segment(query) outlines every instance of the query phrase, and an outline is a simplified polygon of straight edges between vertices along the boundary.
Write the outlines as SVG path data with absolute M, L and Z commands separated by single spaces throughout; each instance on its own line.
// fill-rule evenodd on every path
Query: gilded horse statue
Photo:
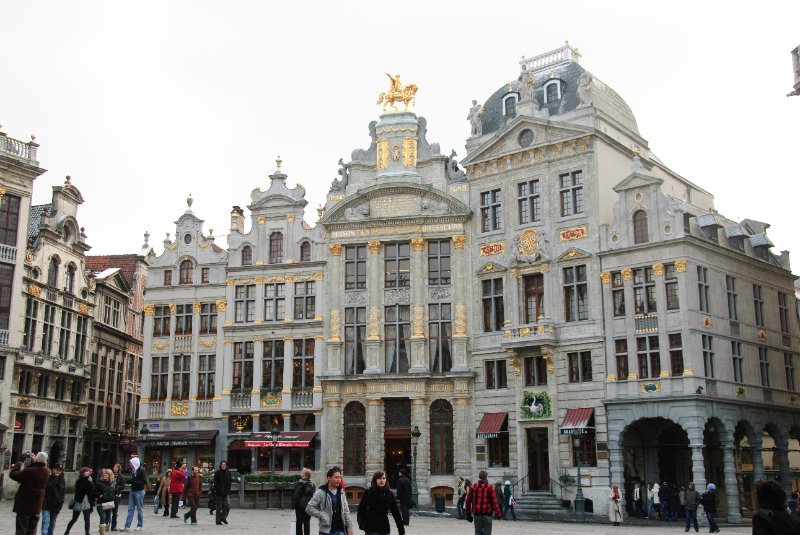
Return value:
M 403 87 L 400 82 L 400 74 L 393 76 L 386 72 L 391 81 L 391 86 L 388 92 L 380 92 L 376 104 L 383 104 L 384 113 L 388 111 L 388 106 L 390 106 L 396 111 L 400 111 L 395 104 L 397 102 L 403 102 L 405 106 L 405 110 L 408 110 L 408 106 L 415 103 L 415 95 L 418 89 L 417 84 L 409 84 Z

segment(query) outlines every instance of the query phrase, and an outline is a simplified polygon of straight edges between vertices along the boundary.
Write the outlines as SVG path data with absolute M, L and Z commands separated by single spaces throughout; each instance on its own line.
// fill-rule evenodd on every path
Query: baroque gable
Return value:
M 480 267 L 476 272 L 476 275 L 483 275 L 493 273 L 502 273 L 507 271 L 506 267 L 498 263 L 494 262 L 487 262 Z
M 586 259 L 591 257 L 590 253 L 580 248 L 572 247 L 559 256 L 558 260 L 559 262 L 580 259 Z

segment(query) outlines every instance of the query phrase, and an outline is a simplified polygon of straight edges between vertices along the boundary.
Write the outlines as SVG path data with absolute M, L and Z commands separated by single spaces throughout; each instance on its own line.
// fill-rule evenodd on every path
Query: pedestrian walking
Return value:
M 99 535 L 105 535 L 110 526 L 111 516 L 113 508 L 114 498 L 113 472 L 109 469 L 102 469 L 99 478 L 95 487 L 95 497 L 96 507 L 99 517 Z
M 652 506 L 649 512 L 648 518 L 657 520 L 661 520 L 660 497 L 659 495 L 660 491 L 660 486 L 656 481 L 652 486 L 648 494 L 651 506 Z
M 400 509 L 403 520 L 403 524 L 406 526 L 410 525 L 410 509 L 412 506 L 411 482 L 405 469 L 400 469 L 400 476 L 397 481 L 396 486 L 397 498 L 400 505 Z
M 121 472 L 121 465 L 117 463 L 113 468 L 113 483 L 115 492 L 114 503 L 114 508 L 111 512 L 111 522 L 110 531 L 117 531 L 118 512 L 122 494 L 125 487 L 125 479 Z
M 90 519 L 95 499 L 95 492 L 94 485 L 91 479 L 91 472 L 88 467 L 84 467 L 79 470 L 79 477 L 75 485 L 75 492 L 72 500 L 69 505 L 72 510 L 72 518 L 68 524 L 64 535 L 68 535 L 71 529 L 81 515 L 83 515 L 84 523 L 85 535 L 90 535 Z
M 390 535 L 390 526 L 388 518 L 390 512 L 395 521 L 399 535 L 405 535 L 405 529 L 396 498 L 390 489 L 386 473 L 382 470 L 378 470 L 373 475 L 370 487 L 363 494 L 357 510 L 357 519 L 359 528 L 368 534 L 385 535 Z
M 16 535 L 34 535 L 37 529 L 45 498 L 45 490 L 50 474 L 50 469 L 46 466 L 48 457 L 45 452 L 40 452 L 35 455 L 29 451 L 19 460 L 10 472 L 9 477 L 19 483 L 19 488 L 15 497 L 13 510 L 16 514 Z M 27 461 L 28 467 L 24 466 Z
M 786 492 L 778 482 L 773 480 L 762 480 L 756 486 L 756 494 L 758 505 L 758 511 L 754 514 L 752 524 L 752 535 L 800 535 L 800 522 L 788 511 Z
M 515 509 L 516 501 L 513 495 L 511 487 L 511 482 L 507 480 L 504 484 L 502 492 L 502 510 L 501 519 L 505 520 L 506 513 L 510 510 L 514 521 L 518 520 L 516 519 Z
M 684 486 L 681 486 L 678 492 L 678 518 L 685 518 L 685 508 L 686 490 Z
M 695 532 L 699 532 L 697 516 L 697 509 L 700 504 L 701 497 L 699 491 L 698 493 L 693 482 L 690 482 L 687 486 L 685 494 L 685 500 L 684 504 L 685 508 L 685 532 L 689 531 L 692 524 Z
M 464 477 L 459 477 L 457 485 L 457 514 L 459 519 L 464 519 L 464 503 L 466 494 L 465 481 Z
M 319 520 L 318 532 L 333 535 L 353 535 L 353 526 L 345 493 L 342 491 L 341 484 L 342 477 L 341 468 L 334 466 L 327 471 L 327 484 L 317 489 L 306 507 L 306 512 Z
M 633 491 L 634 511 L 634 516 L 638 518 L 643 515 L 643 501 L 641 485 L 637 482 L 634 487 Z
M 295 511 L 296 535 L 310 535 L 310 517 L 305 510 L 308 503 L 316 490 L 316 486 L 310 481 L 313 472 L 309 468 L 305 468 L 301 471 L 300 480 L 296 483 L 293 495 L 292 506 Z
M 720 531 L 715 519 L 716 511 L 716 487 L 714 483 L 708 483 L 706 492 L 701 495 L 701 504 L 703 505 L 709 525 L 710 533 L 717 533 Z
M 170 498 L 169 491 L 172 469 L 168 469 L 164 475 L 160 479 L 155 498 L 158 500 L 158 505 L 154 511 L 157 515 L 161 506 L 164 506 L 164 511 L 163 516 L 168 518 L 170 509 Z
M 184 524 L 190 519 L 193 525 L 197 524 L 196 512 L 199 506 L 199 498 L 202 492 L 202 480 L 199 471 L 199 466 L 192 467 L 190 475 L 184 486 L 182 497 L 183 501 L 189 505 L 190 510 L 183 515 Z
M 214 485 L 216 497 L 216 525 L 228 524 L 227 519 L 230 508 L 229 496 L 231 489 L 232 477 L 229 470 L 227 461 L 220 461 L 218 470 L 214 473 Z
M 465 501 L 465 509 L 468 521 L 474 521 L 474 531 L 475 535 L 491 535 L 492 527 L 492 516 L 500 518 L 500 511 L 495 490 L 493 486 L 487 482 L 488 472 L 482 469 L 479 473 L 479 480 L 470 488 Z
M 65 499 L 65 479 L 63 473 L 63 466 L 59 464 L 54 467 L 46 483 L 44 504 L 41 515 L 42 519 L 41 530 L 41 535 L 53 535 L 57 517 L 63 507 Z
M 672 505 L 671 500 L 671 488 L 667 481 L 663 481 L 659 489 L 660 510 L 662 519 L 664 522 L 669 521 L 670 517 L 670 509 Z
M 178 518 L 178 511 L 180 504 L 182 494 L 183 494 L 186 471 L 186 464 L 180 465 L 176 462 L 171 475 L 169 491 L 171 498 L 170 518 Z
M 139 458 L 137 456 L 130 458 L 130 463 L 132 472 L 131 487 L 128 499 L 128 510 L 125 525 L 120 531 L 129 531 L 133 521 L 134 511 L 137 515 L 137 524 L 136 531 L 141 531 L 144 523 L 143 504 L 145 488 L 149 485 L 146 472 L 142 466 Z
M 611 489 L 608 496 L 609 500 L 609 519 L 613 524 L 615 526 L 619 526 L 623 521 L 623 517 L 620 505 L 621 501 L 621 496 L 618 485 L 614 484 Z

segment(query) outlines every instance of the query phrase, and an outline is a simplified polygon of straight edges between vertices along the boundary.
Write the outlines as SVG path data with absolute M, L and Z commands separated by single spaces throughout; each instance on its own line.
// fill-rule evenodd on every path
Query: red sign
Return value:
M 481 245 L 479 249 L 481 256 L 488 256 L 502 253 L 504 250 L 504 243 L 490 243 L 492 244 Z
M 587 236 L 588 232 L 587 227 L 584 226 L 563 230 L 560 233 L 560 241 L 567 241 L 581 239 Z

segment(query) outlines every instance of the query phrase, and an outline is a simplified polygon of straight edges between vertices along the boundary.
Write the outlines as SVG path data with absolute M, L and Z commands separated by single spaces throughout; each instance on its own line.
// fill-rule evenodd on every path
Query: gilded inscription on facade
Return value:
M 376 217 L 391 217 L 407 215 L 415 215 L 421 211 L 421 200 L 419 196 L 413 195 L 395 195 L 375 198 L 370 201 L 370 214 Z

